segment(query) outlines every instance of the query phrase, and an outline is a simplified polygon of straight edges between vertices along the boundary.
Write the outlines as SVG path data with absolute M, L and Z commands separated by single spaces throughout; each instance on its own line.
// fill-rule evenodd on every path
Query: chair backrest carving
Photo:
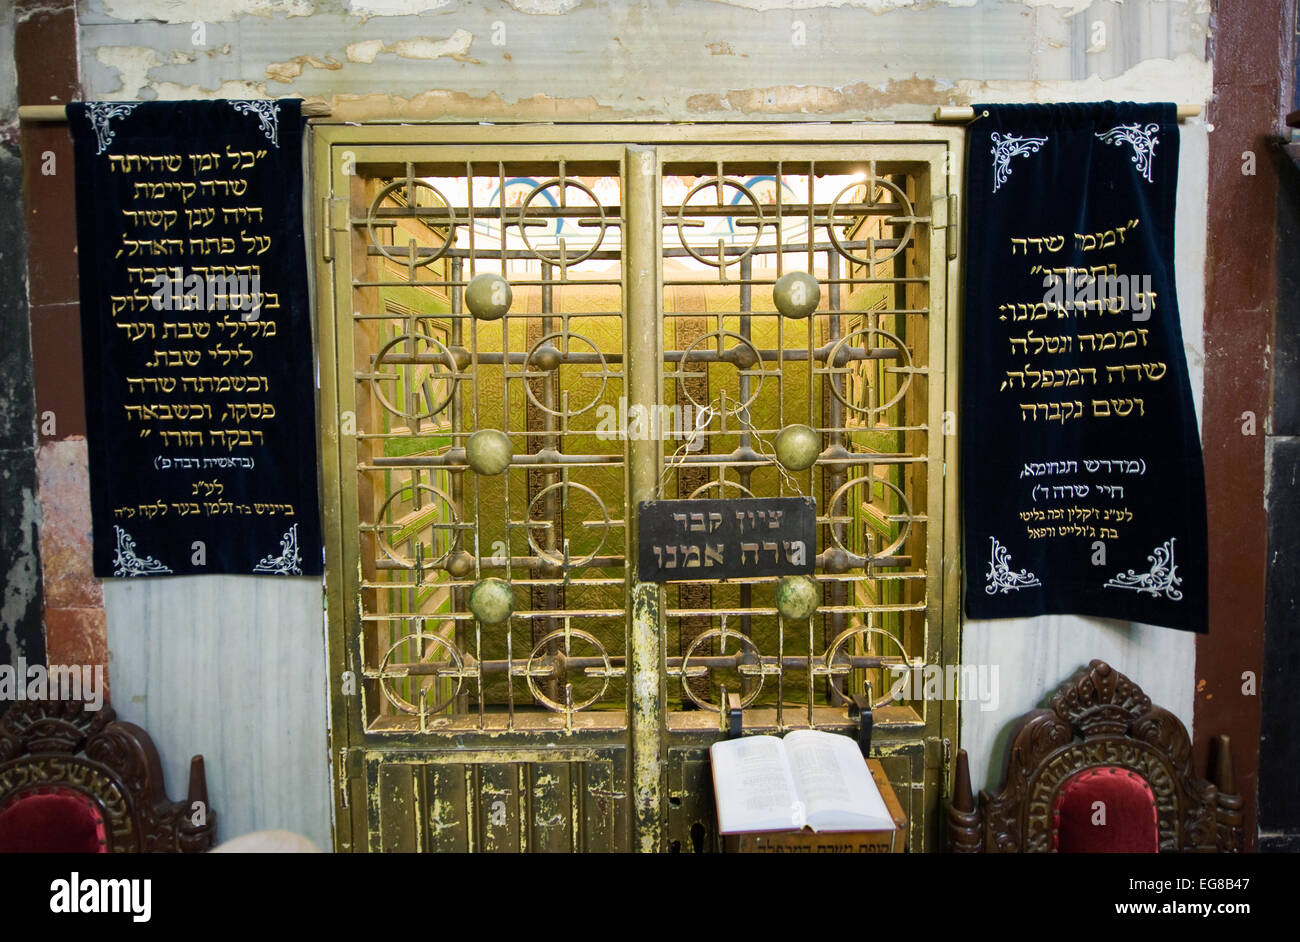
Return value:
M 978 808 L 972 799 L 964 749 L 959 753 L 953 800 L 948 812 L 950 848 L 956 852 L 1050 852 L 1053 846 L 1053 810 L 1059 790 L 1073 775 L 1087 768 L 1114 766 L 1132 770 L 1143 777 L 1155 795 L 1160 851 L 1239 851 L 1243 843 L 1241 797 L 1234 794 L 1226 736 L 1216 742 L 1215 782 L 1193 775 L 1191 741 L 1182 723 L 1170 712 L 1154 705 L 1138 685 L 1101 660 L 1093 660 L 1088 668 L 1054 694 L 1050 709 L 1035 710 L 1022 717 L 1014 730 L 1001 790 L 993 794 L 981 790 Z
M 216 841 L 216 816 L 208 805 L 202 756 L 192 758 L 187 801 L 171 802 L 165 792 L 160 758 L 148 733 L 137 725 L 117 720 L 110 705 L 94 711 L 83 702 L 67 700 L 17 701 L 0 719 L 0 811 L 27 795 L 53 790 L 77 792 L 95 805 L 103 819 L 108 852 L 198 852 L 206 850 Z

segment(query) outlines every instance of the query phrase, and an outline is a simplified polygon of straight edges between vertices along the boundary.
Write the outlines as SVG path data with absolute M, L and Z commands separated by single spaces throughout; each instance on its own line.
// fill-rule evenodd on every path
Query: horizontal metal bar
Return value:
M 927 284 L 931 279 L 927 276 L 894 277 L 873 277 L 822 279 L 820 284 L 849 286 Z M 621 286 L 620 279 L 591 279 L 585 278 L 568 280 L 510 279 L 513 288 L 559 286 Z M 466 283 L 437 280 L 422 281 L 366 280 L 353 280 L 352 287 L 409 287 L 413 285 L 436 288 L 442 288 Z M 774 283 L 772 278 L 729 278 L 724 282 L 728 287 L 745 285 L 770 286 Z M 704 280 L 666 279 L 664 285 L 700 285 L 717 286 L 723 283 L 716 277 Z M 376 314 L 354 314 L 353 320 L 391 319 L 400 316 L 392 313 Z M 693 312 L 665 310 L 664 317 L 699 317 L 701 312 Z M 573 316 L 585 317 L 618 314 L 618 312 L 584 311 Z M 444 317 L 447 312 L 420 313 L 412 312 L 413 317 Z M 895 313 L 928 313 L 928 309 L 919 309 L 914 312 L 903 310 Z M 856 314 L 877 312 L 851 311 Z M 886 309 L 880 313 L 890 313 Z
M 484 674 L 512 674 L 516 676 L 551 677 L 561 675 L 569 671 L 603 671 L 607 660 L 610 668 L 621 669 L 627 663 L 624 655 L 574 657 L 555 652 L 537 658 L 537 666 L 531 669 L 527 666 L 531 658 L 475 660 L 472 655 L 465 655 L 463 668 L 451 668 L 449 663 L 390 663 L 383 672 L 383 676 L 445 676 L 461 674 L 469 670 L 476 670 Z M 846 655 L 836 658 L 834 670 L 851 669 L 910 668 L 911 664 L 903 657 L 896 655 Z M 757 662 L 742 649 L 731 655 L 692 655 L 689 659 L 690 666 L 706 669 L 735 669 Z M 810 658 L 806 655 L 760 656 L 760 661 L 769 667 L 787 671 L 806 671 L 811 661 L 815 670 L 819 665 L 823 672 L 830 668 L 824 654 Z M 666 670 L 680 672 L 686 657 L 669 655 L 666 659 Z M 374 679 L 380 676 L 379 670 L 366 670 L 366 676 Z
M 612 464 L 621 464 L 624 457 L 620 454 L 568 455 L 549 450 L 529 455 L 517 455 L 511 459 L 511 467 L 547 468 L 579 465 Z M 377 457 L 366 463 L 358 464 L 358 470 L 400 467 L 448 467 L 465 469 L 469 467 L 462 449 L 453 449 L 458 455 L 451 452 L 441 455 L 423 456 Z M 521 431 L 520 434 L 533 435 L 538 433 Z
M 551 609 L 536 611 L 517 611 L 512 614 L 512 619 L 534 620 L 538 619 L 591 618 L 605 618 L 621 620 L 626 617 L 626 608 L 617 609 Z M 443 613 L 425 616 L 415 616 L 399 613 L 364 613 L 360 619 L 365 622 L 378 622 L 409 621 L 411 617 L 434 619 L 442 621 L 455 621 L 474 622 L 475 616 L 469 612 L 457 613 Z M 528 584 L 526 580 L 515 580 L 517 585 Z M 393 588 L 407 588 L 404 586 L 393 586 Z M 538 584 L 555 584 L 538 582 Z
M 814 566 L 828 574 L 843 575 L 852 570 L 865 568 L 869 564 L 874 567 L 890 567 L 910 565 L 912 559 L 911 555 L 869 556 L 847 553 L 847 569 L 832 574 L 826 567 L 835 550 L 831 549 L 817 555 Z M 514 580 L 515 584 L 523 586 L 604 585 L 622 584 L 623 579 L 585 579 L 571 578 L 566 580 L 554 579 L 534 579 Z M 509 568 L 530 569 L 563 568 L 561 564 L 535 555 L 509 557 Z M 627 560 L 621 555 L 596 556 L 577 566 L 570 567 L 569 572 L 594 568 L 624 568 Z M 416 571 L 416 567 L 398 562 L 389 558 L 378 558 L 373 563 L 377 570 L 390 571 Z M 495 557 L 479 557 L 476 568 L 482 571 L 500 571 L 508 569 L 506 560 Z M 427 587 L 435 583 L 367 583 L 366 587 L 384 590 Z M 749 584 L 745 579 L 715 580 L 718 584 Z M 431 564 L 423 567 L 423 571 L 433 571 L 442 568 Z M 610 521 L 611 528 L 622 526 L 623 521 Z M 473 582 L 462 582 L 455 584 L 468 588 Z
M 471 217 L 468 207 L 453 207 L 395 206 L 378 208 L 372 215 L 379 218 L 417 218 L 424 220 L 455 221 L 459 224 L 505 220 L 508 225 L 515 226 L 535 218 L 573 218 L 599 220 L 603 217 L 606 225 L 622 224 L 621 206 L 605 204 L 598 208 L 594 206 L 530 206 L 525 215 L 519 207 L 509 207 L 503 215 L 498 207 L 477 207 Z M 663 206 L 663 225 L 676 225 L 678 214 L 687 217 L 750 217 L 752 204 L 729 204 L 721 206 L 701 204 L 681 206 Z M 903 205 L 898 203 L 840 203 L 835 206 L 837 220 L 842 215 L 894 216 L 898 224 L 928 222 L 930 217 L 919 217 L 905 214 Z M 805 221 L 809 210 L 808 203 L 783 203 L 778 217 L 773 204 L 762 206 L 764 223 L 778 220 Z M 818 225 L 830 218 L 831 203 L 816 203 L 811 207 Z M 352 225 L 366 225 L 369 219 L 353 219 Z
M 689 454 L 680 456 L 675 459 L 677 463 L 710 466 L 726 465 L 759 467 L 771 464 L 771 460 L 750 448 L 738 448 L 727 454 Z M 837 458 L 818 458 L 819 464 L 824 466 L 837 465 L 850 466 L 869 463 L 878 464 L 898 464 L 924 462 L 928 460 L 928 456 L 894 455 L 878 455 L 863 453 L 850 453 L 849 457 Z M 728 435 L 741 434 L 744 430 L 726 432 L 709 434 Z
M 469 764 L 502 761 L 502 745 L 517 749 L 542 748 L 548 761 L 565 761 L 609 757 L 602 752 L 623 750 L 627 714 L 620 704 L 600 704 L 566 717 L 564 713 L 518 704 L 512 713 L 505 705 L 485 704 L 484 712 L 428 717 L 429 729 L 421 729 L 419 717 L 403 713 L 382 714 L 369 721 L 366 730 L 369 757 L 378 758 L 380 750 L 399 750 L 404 762 L 426 764 Z M 789 732 L 796 729 L 857 730 L 859 720 L 849 717 L 847 708 L 813 704 L 813 723 L 780 721 L 775 705 L 754 704 L 745 709 L 745 730 Z M 670 732 L 686 737 L 699 737 L 705 746 L 716 738 L 718 723 L 716 712 L 670 709 L 664 712 Z M 925 722 L 911 707 L 893 705 L 876 708 L 874 729 L 906 731 L 924 728 Z M 801 719 L 808 715 L 804 704 L 785 704 L 786 714 Z M 564 741 L 576 746 L 559 748 L 553 736 L 564 729 Z M 447 736 L 455 736 L 456 748 L 446 749 Z M 438 734 L 438 740 L 431 740 L 430 731 Z
M 406 354 L 386 353 L 382 363 L 397 365 L 423 364 L 453 366 L 457 352 L 469 357 L 470 351 L 461 348 L 451 347 L 451 357 L 442 353 Z M 684 358 L 689 363 L 706 363 L 729 362 L 737 357 L 734 347 L 719 354 L 718 350 L 697 348 L 690 351 L 666 350 L 663 355 L 666 363 L 679 363 Z M 890 347 L 869 349 L 860 347 L 840 346 L 840 357 L 847 361 L 892 360 L 900 358 L 899 349 Z M 598 365 L 602 363 L 622 363 L 623 353 L 611 352 L 604 355 L 579 351 L 561 354 L 561 365 Z M 757 351 L 763 362 L 775 361 L 804 362 L 810 358 L 807 349 L 765 350 Z M 511 364 L 526 365 L 530 353 L 504 353 L 478 352 L 477 362 L 486 365 L 501 365 L 503 361 Z M 814 359 L 825 362 L 837 344 L 829 343 L 812 351 Z M 826 313 L 846 315 L 862 313 L 857 311 L 818 311 L 819 315 Z M 754 312 L 737 313 L 731 316 L 757 316 Z M 371 379 L 371 374 L 357 374 L 359 378 Z M 894 313 L 918 313 L 914 311 L 898 311 Z M 537 317 L 534 313 L 520 316 Z M 538 370 L 537 377 L 545 374 Z
M 511 556 L 509 560 L 509 567 L 526 569 L 551 567 L 560 568 L 560 564 L 535 556 Z M 609 555 L 595 557 L 582 563 L 581 569 L 601 567 L 625 567 L 625 560 L 622 556 Z M 493 557 L 481 557 L 477 562 L 477 568 L 483 570 L 503 570 L 507 568 L 506 560 Z M 407 566 L 390 559 L 383 558 L 375 560 L 375 569 L 415 571 L 413 566 Z M 574 579 L 563 581 L 558 580 L 530 580 L 524 583 L 516 579 L 516 584 L 547 585 L 562 585 L 579 584 L 580 580 Z M 581 584 L 621 584 L 624 579 L 581 580 Z M 385 589 L 408 587 L 390 583 L 375 586 Z M 425 565 L 426 571 L 441 567 Z M 473 584 L 468 582 L 462 584 L 467 587 Z M 616 525 L 611 520 L 611 527 Z
M 613 609 L 552 609 L 515 611 L 510 618 L 528 621 L 544 619 L 585 618 L 623 619 L 627 613 L 625 608 Z M 913 603 L 862 604 L 837 606 L 825 605 L 817 607 L 817 615 L 842 614 L 848 615 L 902 613 L 926 610 L 927 603 L 923 600 Z M 764 616 L 775 616 L 779 613 L 775 607 L 729 607 L 716 605 L 708 609 L 665 609 L 665 618 L 680 618 Z M 403 613 L 363 613 L 361 621 L 378 623 L 409 621 L 413 618 L 441 621 L 462 622 L 474 622 L 475 616 L 468 612 L 442 612 L 426 615 Z M 822 584 L 863 581 L 863 576 L 836 574 L 821 577 L 818 581 Z M 777 582 L 778 577 L 758 577 L 730 584 L 737 585 Z M 514 584 L 520 586 L 535 585 L 542 586 L 559 584 L 537 580 L 515 580 Z M 908 578 L 921 579 L 927 576 L 924 571 L 905 574 Z M 394 585 L 386 588 L 399 589 L 412 587 L 403 585 Z
M 476 248 L 472 250 L 453 247 L 445 249 L 416 245 L 415 252 L 416 259 L 440 255 L 445 258 L 472 258 L 484 260 L 516 259 L 539 260 L 539 255 L 535 251 L 526 249 Z M 837 248 L 833 243 L 823 242 L 810 245 L 798 243 L 778 245 L 724 246 L 723 256 L 794 254 L 831 251 Z M 841 241 L 838 248 L 846 250 L 859 249 L 895 249 L 904 243 L 896 239 L 877 239 L 870 242 L 863 240 Z M 717 256 L 716 244 L 695 246 L 693 253 L 685 248 L 663 247 L 662 254 L 664 258 L 686 258 L 694 255 Z M 574 249 L 573 256 L 584 255 L 583 261 L 600 260 L 619 260 L 624 256 L 621 249 L 598 250 L 588 255 L 583 249 Z M 393 260 L 393 256 L 403 254 L 398 251 L 391 251 L 386 255 L 375 244 L 368 244 L 367 251 L 368 256 L 383 256 Z M 384 245 L 385 249 L 400 250 L 399 245 Z M 558 259 L 542 259 L 558 265 Z M 353 222 L 359 227 L 365 224 Z

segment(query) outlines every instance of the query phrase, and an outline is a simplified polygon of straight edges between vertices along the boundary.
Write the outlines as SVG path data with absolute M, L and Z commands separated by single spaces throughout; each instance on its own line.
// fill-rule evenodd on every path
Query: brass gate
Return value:
M 715 850 L 707 746 L 725 734 L 727 692 L 739 696 L 744 731 L 854 730 L 852 695 L 870 689 L 876 706 L 874 746 L 912 821 L 911 849 L 933 848 L 958 706 L 900 685 L 903 667 L 957 664 L 958 575 L 955 503 L 955 203 L 947 184 L 960 176 L 960 131 L 923 125 L 513 126 L 319 126 L 315 127 L 319 342 L 336 847 L 341 850 Z M 636 580 L 636 503 L 655 497 L 814 496 L 820 605 L 811 619 L 791 623 L 776 610 L 772 577 L 661 586 Z M 810 317 L 778 314 L 773 285 L 791 271 L 814 275 L 820 302 Z M 821 433 L 814 466 L 796 472 L 775 460 L 775 436 L 795 424 Z

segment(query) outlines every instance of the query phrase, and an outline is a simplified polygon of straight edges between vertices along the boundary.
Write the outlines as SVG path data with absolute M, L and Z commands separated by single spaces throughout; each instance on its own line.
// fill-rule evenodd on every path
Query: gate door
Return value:
M 728 730 L 730 701 L 747 733 L 816 727 L 852 733 L 862 693 L 875 705 L 875 748 L 912 819 L 912 849 L 930 846 L 956 719 L 955 702 L 923 699 L 915 667 L 956 662 L 956 556 L 943 431 L 953 409 L 948 293 L 956 245 L 944 170 L 956 166 L 957 133 L 935 128 L 344 127 L 316 126 L 315 172 L 319 199 L 319 341 L 337 849 L 374 851 L 713 850 L 717 845 L 706 749 Z M 652 499 L 782 497 L 816 500 L 816 612 L 796 622 L 778 609 L 773 576 L 658 584 L 638 581 L 637 504 Z M 813 429 L 812 466 L 778 458 L 777 437 L 794 426 Z

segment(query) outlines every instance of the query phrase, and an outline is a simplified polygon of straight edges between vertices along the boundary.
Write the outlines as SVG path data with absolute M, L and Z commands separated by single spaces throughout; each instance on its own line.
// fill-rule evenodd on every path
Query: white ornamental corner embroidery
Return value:
M 281 550 L 279 554 L 266 557 L 259 562 L 253 569 L 253 573 L 262 573 L 284 575 L 302 575 L 301 558 L 298 549 L 297 526 L 296 522 L 284 535 L 281 541 Z
M 97 139 L 97 155 L 102 154 L 108 149 L 114 139 L 114 132 L 111 125 L 113 119 L 126 117 L 138 106 L 139 102 L 93 102 L 87 104 L 87 119 Z
M 259 121 L 259 127 L 273 145 L 278 149 L 278 121 L 279 111 L 278 102 L 274 100 L 231 101 L 232 108 L 241 113 L 255 115 Z
M 990 136 L 994 147 L 989 151 L 993 158 L 994 179 L 992 189 L 994 193 L 1006 182 L 1011 172 L 1011 157 L 1028 156 L 1038 152 L 1048 141 L 1048 137 L 1025 137 L 997 132 L 993 132 Z
M 1019 572 L 1011 570 L 1011 558 L 1007 549 L 999 543 L 995 537 L 990 537 L 991 545 L 990 567 L 986 575 L 987 584 L 985 590 L 988 595 L 996 595 L 999 591 L 1004 594 L 1024 588 L 1041 587 L 1042 583 L 1035 574 L 1022 568 Z
M 1147 182 L 1153 182 L 1153 172 L 1154 152 L 1159 140 L 1159 124 L 1152 123 L 1142 126 L 1137 123 L 1115 126 L 1105 132 L 1095 133 L 1096 137 L 1104 142 L 1118 146 L 1130 145 L 1134 151 L 1131 161 Z
M 114 568 L 113 573 L 114 577 L 130 577 L 159 574 L 171 574 L 173 570 L 151 557 L 137 556 L 135 540 L 121 526 L 115 526 L 116 546 L 113 564 Z
M 1122 588 L 1157 597 L 1163 594 L 1168 599 L 1175 601 L 1183 599 L 1183 593 L 1176 587 L 1182 584 L 1182 579 L 1178 576 L 1174 553 L 1175 538 L 1171 538 L 1155 549 L 1147 558 L 1151 565 L 1149 572 L 1137 573 L 1131 569 L 1124 573 L 1118 573 L 1103 585 L 1107 588 Z

